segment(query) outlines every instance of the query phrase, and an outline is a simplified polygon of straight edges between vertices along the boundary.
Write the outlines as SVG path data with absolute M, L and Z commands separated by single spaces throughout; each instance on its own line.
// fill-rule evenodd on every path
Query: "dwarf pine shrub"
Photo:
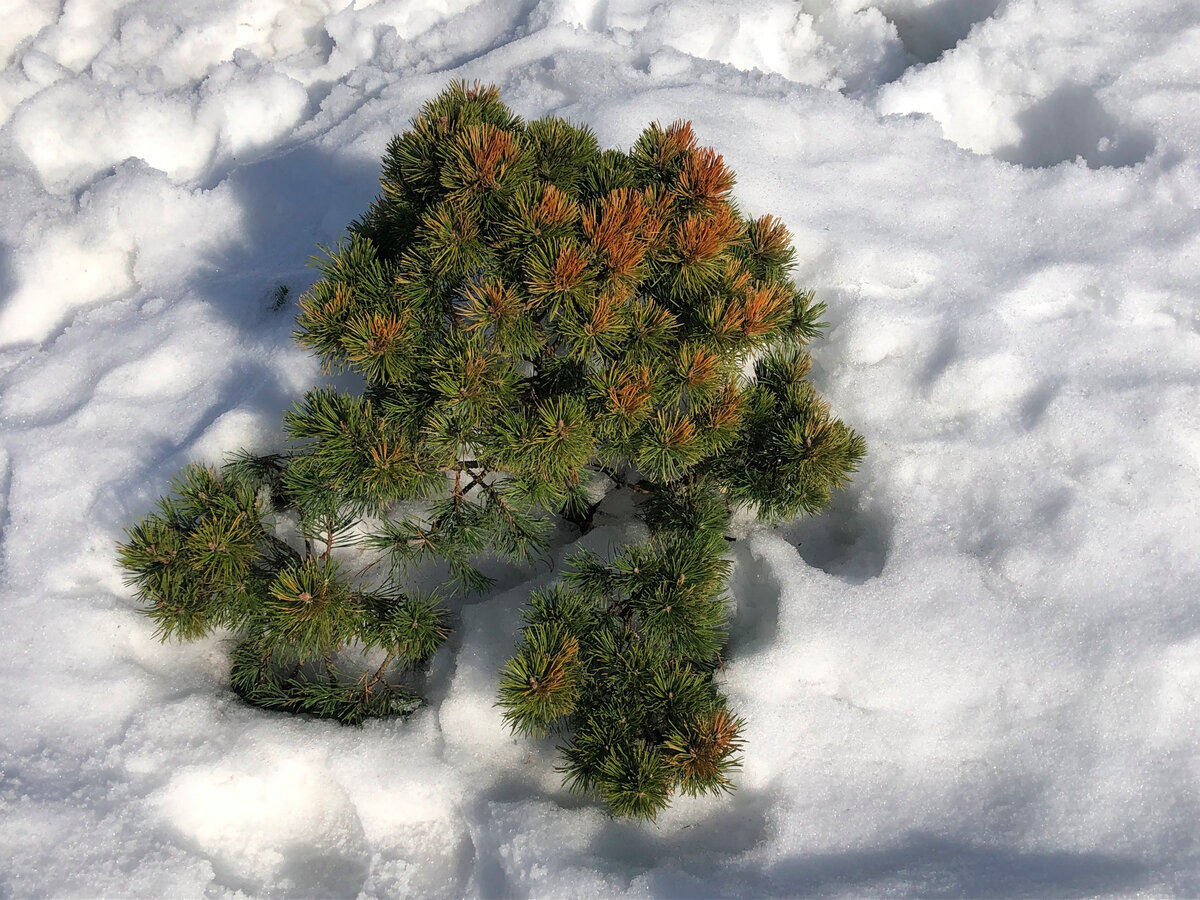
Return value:
M 222 628 L 234 633 L 231 687 L 251 704 L 352 722 L 411 711 L 420 700 L 400 679 L 434 654 L 449 632 L 439 597 L 405 588 L 406 571 L 431 559 L 444 565 L 450 592 L 486 591 L 491 581 L 478 566 L 489 556 L 525 563 L 541 558 L 554 516 L 586 529 L 607 493 L 634 491 L 650 538 L 604 556 L 577 552 L 558 583 L 530 595 L 514 653 L 500 674 L 499 701 L 510 728 L 528 736 L 557 735 L 567 786 L 597 796 L 618 816 L 653 817 L 674 795 L 725 792 L 740 757 L 742 724 L 716 681 L 727 631 L 725 530 L 732 508 L 743 505 L 772 521 L 820 511 L 851 476 L 865 452 L 864 440 L 834 416 L 810 383 L 806 344 L 821 332 L 824 306 L 787 276 L 795 254 L 786 227 L 772 215 L 748 220 L 730 199 L 735 177 L 717 152 L 699 145 L 690 124 L 650 125 L 627 152 L 601 149 L 592 130 L 552 116 L 525 123 L 501 102 L 496 88 L 455 83 L 427 105 L 384 154 L 380 196 L 319 263 L 322 275 L 301 300 L 296 337 L 333 372 L 353 370 L 364 380 L 359 394 L 315 387 L 284 417 L 290 448 L 275 456 L 234 455 L 220 468 L 189 465 L 157 510 L 129 531 L 119 557 L 163 638 L 193 639 Z M 383 564 L 352 573 L 339 552 L 352 545 Z

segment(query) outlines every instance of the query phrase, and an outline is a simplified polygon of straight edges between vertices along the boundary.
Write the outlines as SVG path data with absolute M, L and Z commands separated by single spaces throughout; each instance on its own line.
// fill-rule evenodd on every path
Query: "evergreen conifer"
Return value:
M 542 554 L 554 513 L 586 529 L 607 490 L 635 490 L 650 537 L 605 557 L 576 553 L 561 582 L 531 595 L 514 654 L 501 673 L 499 703 L 516 733 L 559 736 L 566 784 L 599 797 L 619 816 L 653 817 L 677 790 L 690 794 L 725 792 L 740 756 L 742 725 L 716 683 L 726 631 L 726 525 L 734 505 L 774 520 L 819 512 L 856 469 L 866 443 L 836 418 L 809 382 L 806 344 L 821 332 L 824 307 L 787 277 L 794 253 L 786 227 L 771 215 L 747 220 L 730 199 L 735 177 L 717 152 L 699 145 L 689 122 L 648 126 L 628 152 L 601 149 L 593 131 L 552 116 L 525 123 L 503 104 L 494 87 L 456 83 L 430 102 L 384 153 L 381 195 L 320 263 L 321 277 L 301 300 L 297 336 L 333 372 L 352 369 L 366 382 L 361 395 L 314 388 L 284 417 L 291 448 L 276 456 L 233 455 L 221 469 L 189 465 L 157 510 L 129 531 L 120 559 L 164 638 L 194 639 L 222 627 L 238 635 L 230 682 L 251 704 L 354 722 L 409 711 L 420 701 L 390 673 L 423 665 L 448 635 L 439 599 L 402 589 L 404 572 L 428 559 L 443 562 L 454 591 L 483 591 L 491 583 L 478 564 L 489 555 L 527 563 Z M 384 578 L 349 574 L 335 552 L 353 541 L 387 562 Z

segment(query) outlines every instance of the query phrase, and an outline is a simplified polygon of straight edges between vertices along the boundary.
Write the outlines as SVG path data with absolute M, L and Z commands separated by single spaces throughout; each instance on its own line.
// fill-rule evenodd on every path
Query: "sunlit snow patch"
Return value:
M 169 826 L 187 845 L 210 860 L 219 881 L 234 889 L 262 890 L 265 882 L 277 890 L 288 886 L 312 895 L 351 896 L 357 893 L 366 879 L 369 864 L 362 847 L 362 827 L 352 803 L 341 788 L 322 771 L 296 759 L 263 760 L 258 767 L 222 765 L 189 768 L 176 774 L 163 793 L 160 806 Z
M 1029 168 L 1042 168 L 1079 160 L 1090 168 L 1134 166 L 1146 160 L 1155 149 L 1155 137 L 1147 130 L 1125 121 L 1126 115 L 1119 109 L 1120 95 L 1111 89 L 1111 77 L 1099 82 L 1087 73 L 1099 65 L 1098 58 L 1075 60 L 1065 53 L 1051 52 L 1038 38 L 1041 27 L 1075 25 L 1074 21 L 1053 22 L 1034 4 L 1016 0 L 1000 5 L 991 0 L 973 0 L 961 9 L 992 10 L 992 17 L 977 22 L 951 46 L 882 89 L 876 105 L 882 114 L 928 114 L 940 124 L 944 137 L 962 148 Z M 949 0 L 922 7 L 931 14 L 950 4 Z M 923 56 L 928 57 L 946 42 L 938 41 Z M 1051 10 L 1049 16 L 1057 14 L 1068 20 L 1071 13 Z M 947 28 L 953 17 L 942 17 L 941 24 Z M 920 48 L 909 47 L 910 51 L 921 57 Z

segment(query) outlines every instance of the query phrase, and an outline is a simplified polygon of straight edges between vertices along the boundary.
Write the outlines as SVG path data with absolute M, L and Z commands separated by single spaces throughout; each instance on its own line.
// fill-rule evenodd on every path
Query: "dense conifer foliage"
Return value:
M 824 306 L 788 279 L 794 252 L 786 227 L 770 215 L 748 220 L 732 202 L 733 174 L 716 151 L 700 146 L 689 123 L 651 124 L 627 152 L 601 149 L 592 131 L 553 116 L 525 123 L 502 103 L 495 88 L 455 83 L 428 104 L 384 154 L 381 195 L 323 260 L 321 277 L 301 301 L 297 338 L 333 371 L 353 370 L 366 386 L 357 394 L 316 387 L 285 416 L 291 448 L 279 456 L 234 455 L 220 470 L 190 465 L 157 511 L 130 530 L 120 558 L 164 638 L 194 639 L 221 627 L 237 634 L 231 685 L 250 703 L 355 722 L 411 710 L 420 701 L 396 676 L 427 661 L 449 633 L 439 600 L 404 588 L 405 572 L 429 560 L 445 565 L 447 591 L 485 591 L 491 582 L 479 565 L 488 556 L 526 563 L 540 559 L 554 515 L 587 530 L 606 495 L 624 489 L 636 493 L 649 538 L 603 556 L 578 552 L 560 582 L 530 597 L 514 654 L 502 671 L 498 701 L 515 732 L 559 736 L 567 785 L 600 797 L 616 814 L 652 818 L 674 794 L 723 792 L 739 759 L 741 722 L 718 688 L 726 626 L 726 527 L 732 507 L 747 506 L 768 520 L 818 512 L 850 477 L 866 450 L 862 438 L 836 418 L 808 381 L 807 343 L 819 334 Z M 385 563 L 352 573 L 341 551 L 353 545 Z

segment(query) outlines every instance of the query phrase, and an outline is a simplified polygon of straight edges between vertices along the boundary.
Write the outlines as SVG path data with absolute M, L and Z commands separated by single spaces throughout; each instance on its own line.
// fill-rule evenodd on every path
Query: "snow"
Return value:
M 1180 895 L 1200 894 L 1200 391 L 1200 6 L 1180 0 L 544 0 L 515 3 L 397 0 L 15 0 L 0 36 L 0 638 L 0 896 L 263 896 Z M 628 146 L 648 121 L 688 118 L 740 175 L 737 196 L 747 213 L 781 215 L 797 238 L 797 279 L 829 304 L 829 336 L 815 346 L 815 378 L 838 412 L 869 440 L 865 467 L 824 516 L 774 529 L 741 522 L 731 589 L 735 607 L 725 688 L 748 725 L 746 762 L 729 799 L 680 800 L 650 827 L 617 821 L 560 788 L 553 744 L 510 737 L 493 705 L 497 670 L 511 647 L 523 596 L 552 576 L 546 568 L 510 573 L 499 595 L 460 605 L 454 635 L 427 676 L 428 705 L 410 720 L 349 729 L 246 709 L 227 690 L 227 643 L 160 645 L 120 579 L 113 546 L 186 461 L 281 445 L 280 413 L 322 374 L 291 339 L 291 312 L 270 309 L 279 284 L 297 296 L 314 278 L 305 260 L 367 207 L 384 144 L 452 77 L 495 82 L 520 115 L 555 113 L 594 125 L 604 145 Z M 626 532 L 613 514 L 586 541 L 603 551 Z

